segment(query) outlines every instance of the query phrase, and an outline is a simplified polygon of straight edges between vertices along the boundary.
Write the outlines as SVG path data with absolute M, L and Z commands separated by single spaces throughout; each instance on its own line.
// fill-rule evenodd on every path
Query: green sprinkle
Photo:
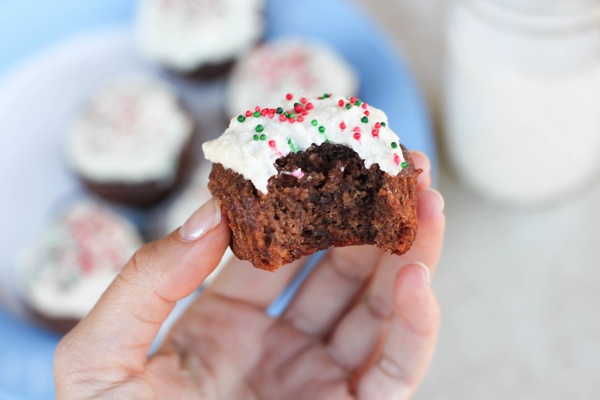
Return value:
M 288 138 L 287 142 L 289 147 L 290 147 L 290 151 L 293 153 L 295 153 L 299 151 L 299 149 L 293 142 L 291 138 Z
M 392 142 L 391 144 L 391 148 L 396 149 L 398 146 L 399 145 L 395 142 Z
M 386 127 L 386 123 L 385 122 L 381 122 L 381 126 Z
M 253 137 L 254 140 L 258 140 L 259 138 L 260 137 L 256 134 L 254 134 Z
M 318 129 L 320 133 L 324 133 L 325 131 L 325 127 L 323 126 L 319 126 L 319 127 Z
M 328 97 L 331 96 L 327 93 L 326 93 L 321 97 L 324 99 L 330 98 Z
M 278 114 L 282 114 L 284 111 L 282 107 L 278 107 L 276 110 L 277 115 Z
M 349 110 L 350 109 L 352 105 L 350 103 L 346 103 L 345 108 Z
M 311 123 L 313 126 L 317 126 L 318 122 L 316 119 L 313 119 L 311 122 Z
M 256 132 L 262 132 L 264 129 L 263 125 L 259 124 L 255 127 Z
M 290 113 L 288 117 L 293 119 L 294 117 L 295 119 L 295 114 L 291 113 L 291 115 Z
M 256 118 L 261 116 L 261 113 L 259 111 L 255 111 L 253 114 Z
M 243 115 L 239 115 L 237 118 L 237 120 L 241 123 L 245 121 L 246 117 Z
M 356 106 L 360 106 L 362 104 L 361 100 L 356 100 L 355 104 Z
M 368 117 L 364 116 L 361 118 L 361 121 L 364 123 L 368 123 Z
M 283 113 L 286 118 L 289 118 L 290 114 L 290 113 L 286 111 L 286 112 Z
M 402 162 L 401 165 L 402 168 L 406 168 L 408 166 L 407 162 Z
M 260 136 L 260 140 L 264 140 L 262 141 L 266 140 L 266 134 L 261 134 Z

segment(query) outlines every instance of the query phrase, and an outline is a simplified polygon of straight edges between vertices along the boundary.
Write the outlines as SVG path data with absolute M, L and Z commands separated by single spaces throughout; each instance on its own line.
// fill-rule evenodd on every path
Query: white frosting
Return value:
M 264 44 L 253 50 L 240 60 L 233 70 L 229 81 L 227 97 L 227 110 L 230 116 L 260 104 L 276 104 L 288 93 L 294 93 L 299 96 L 313 97 L 330 92 L 346 96 L 356 95 L 358 88 L 358 80 L 356 72 L 339 56 L 330 48 L 324 44 L 308 41 L 296 38 L 283 38 L 276 41 Z
M 147 56 L 175 70 L 184 71 L 191 71 L 205 64 L 222 63 L 236 57 L 257 41 L 262 35 L 264 27 L 264 18 L 263 14 L 264 0 L 145 0 L 141 2 L 137 17 L 137 36 L 140 48 Z
M 131 256 L 143 243 L 135 227 L 130 223 L 100 204 L 91 202 L 83 202 L 77 204 L 56 221 L 35 246 L 23 256 L 21 276 L 24 297 L 33 308 L 48 316 L 79 319 L 85 316 L 95 304 L 101 295 Z
M 175 178 L 182 149 L 189 140 L 193 132 L 193 121 L 179 106 L 175 93 L 168 87 L 160 83 L 137 78 L 115 82 L 102 88 L 97 92 L 74 122 L 68 134 L 66 151 L 70 163 L 77 172 L 88 179 L 101 182 L 142 182 L 151 180 L 162 181 L 170 181 Z
M 282 114 L 275 113 L 275 108 L 264 108 L 256 111 L 258 117 L 251 115 L 232 119 L 230 125 L 223 135 L 216 139 L 203 144 L 203 151 L 207 159 L 243 175 L 245 179 L 250 180 L 259 191 L 267 193 L 268 180 L 277 174 L 275 161 L 291 152 L 302 151 L 314 144 L 318 145 L 327 142 L 348 146 L 362 158 L 367 168 L 374 164 L 378 164 L 380 169 L 391 175 L 399 174 L 405 164 L 398 137 L 387 125 L 387 116 L 380 110 L 354 99 L 350 99 L 337 95 L 332 95 L 322 99 L 290 99 L 298 102 L 297 109 L 290 110 L 294 115 L 293 122 Z

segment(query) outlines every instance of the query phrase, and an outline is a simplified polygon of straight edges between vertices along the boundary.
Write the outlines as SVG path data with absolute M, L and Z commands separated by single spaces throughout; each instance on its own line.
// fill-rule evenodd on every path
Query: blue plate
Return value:
M 355 67 L 361 78 L 360 97 L 388 113 L 391 127 L 399 134 L 403 143 L 410 149 L 419 149 L 430 156 L 434 173 L 437 162 L 435 143 L 426 107 L 412 77 L 389 40 L 359 6 L 347 0 L 304 0 L 301 4 L 290 7 L 290 3 L 284 0 L 269 0 L 266 13 L 269 22 L 267 38 L 291 34 L 317 38 L 330 44 Z M 126 26 L 131 24 L 137 1 L 125 0 L 88 0 L 84 1 L 62 0 L 35 1 L 31 0 L 0 0 L 0 80 L 39 52 L 90 30 L 111 26 Z M 9 315 L 0 308 L 0 399 L 53 399 L 52 356 L 58 337 Z

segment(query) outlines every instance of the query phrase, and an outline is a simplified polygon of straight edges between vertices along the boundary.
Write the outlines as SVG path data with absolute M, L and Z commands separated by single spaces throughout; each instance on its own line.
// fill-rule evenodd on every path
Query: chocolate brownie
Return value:
M 234 119 L 225 133 L 220 138 L 203 144 L 205 156 L 214 163 L 210 177 L 209 188 L 213 195 L 220 200 L 223 214 L 227 216 L 232 232 L 231 248 L 238 258 L 249 260 L 258 268 L 272 271 L 301 257 L 329 247 L 368 244 L 396 254 L 406 253 L 416 236 L 417 224 L 416 183 L 420 170 L 415 170 L 410 155 L 387 125 L 387 118 L 383 112 L 357 99 L 326 94 L 316 99 L 299 98 L 291 110 L 259 107 Z

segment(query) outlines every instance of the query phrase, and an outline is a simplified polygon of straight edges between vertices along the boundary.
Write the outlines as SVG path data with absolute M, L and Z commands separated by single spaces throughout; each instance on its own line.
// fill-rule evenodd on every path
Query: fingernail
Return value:
M 179 229 L 179 236 L 186 241 L 192 241 L 197 240 L 217 225 L 218 225 L 221 219 L 220 203 L 215 199 L 211 199 L 194 212 L 188 219 Z
M 411 264 L 417 265 L 421 267 L 425 276 L 427 282 L 430 283 L 431 281 L 431 277 L 429 269 L 424 263 L 420 262 L 414 262 Z
M 441 210 L 444 210 L 445 205 L 445 201 L 443 197 L 440 192 L 434 189 L 427 189 L 433 193 L 435 193 L 439 199 L 441 207 Z

